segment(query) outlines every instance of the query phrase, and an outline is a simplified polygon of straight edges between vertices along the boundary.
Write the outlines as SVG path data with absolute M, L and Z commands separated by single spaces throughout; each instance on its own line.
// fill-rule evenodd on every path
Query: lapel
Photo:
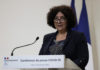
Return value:
M 56 32 L 51 34 L 48 38 L 47 43 L 46 41 L 45 52 L 48 52 L 49 46 L 50 48 L 50 45 L 56 37 L 56 36 L 58 32 L 56 30 Z
M 50 37 L 48 37 L 48 39 L 46 43 L 45 49 L 45 53 L 46 51 L 47 53 L 50 46 L 50 44 L 54 41 L 52 40 L 56 39 L 56 36 L 58 32 L 57 30 L 56 32 L 50 35 Z M 65 49 L 67 45 L 70 40 L 71 36 L 71 31 L 72 33 L 71 29 L 69 32 L 68 30 L 68 33 L 66 37 L 65 43 L 63 49 Z
M 65 49 L 69 42 L 70 42 L 71 38 L 71 36 L 72 30 L 69 30 L 67 34 L 66 38 L 63 49 Z

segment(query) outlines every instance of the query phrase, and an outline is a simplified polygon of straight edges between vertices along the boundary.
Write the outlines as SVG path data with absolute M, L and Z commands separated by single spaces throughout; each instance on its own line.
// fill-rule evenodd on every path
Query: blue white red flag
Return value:
M 77 26 L 73 29 L 79 31 L 79 32 L 83 32 L 85 35 L 88 43 L 89 55 L 89 61 L 86 67 L 86 70 L 93 70 L 93 62 L 92 53 L 92 49 L 90 37 L 89 27 L 88 16 L 86 7 L 85 0 L 82 0 L 82 7 L 79 20 L 79 23 L 77 23 Z M 77 17 L 75 6 L 75 0 L 72 0 L 71 3 L 71 7 L 73 8 L 76 15 Z

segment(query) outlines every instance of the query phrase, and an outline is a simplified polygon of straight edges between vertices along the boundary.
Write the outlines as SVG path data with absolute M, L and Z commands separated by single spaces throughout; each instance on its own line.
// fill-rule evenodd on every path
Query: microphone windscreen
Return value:
M 40 38 L 38 37 L 35 39 L 38 40 Z

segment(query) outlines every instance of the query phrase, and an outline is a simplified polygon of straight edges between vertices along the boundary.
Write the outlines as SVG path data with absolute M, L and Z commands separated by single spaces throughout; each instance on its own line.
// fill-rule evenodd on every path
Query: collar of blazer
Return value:
M 56 36 L 58 32 L 57 30 L 56 32 L 52 33 L 49 34 L 47 39 L 49 40 L 46 40 L 46 45 L 47 43 L 46 47 L 48 49 L 50 44 L 51 44 L 54 39 L 56 39 Z M 65 42 L 64 46 L 65 46 L 67 45 L 70 40 L 72 31 L 71 29 L 69 32 L 68 30 L 67 36 L 65 40 Z M 64 49 L 66 47 L 62 48 Z M 48 41 L 49 42 L 47 42 L 47 41 Z

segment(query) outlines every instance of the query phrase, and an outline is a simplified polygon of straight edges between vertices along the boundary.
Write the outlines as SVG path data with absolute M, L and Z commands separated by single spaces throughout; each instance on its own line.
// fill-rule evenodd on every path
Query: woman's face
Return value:
M 54 20 L 54 24 L 55 28 L 59 31 L 66 31 L 67 21 L 63 13 L 59 12 L 58 12 L 55 17 Z

